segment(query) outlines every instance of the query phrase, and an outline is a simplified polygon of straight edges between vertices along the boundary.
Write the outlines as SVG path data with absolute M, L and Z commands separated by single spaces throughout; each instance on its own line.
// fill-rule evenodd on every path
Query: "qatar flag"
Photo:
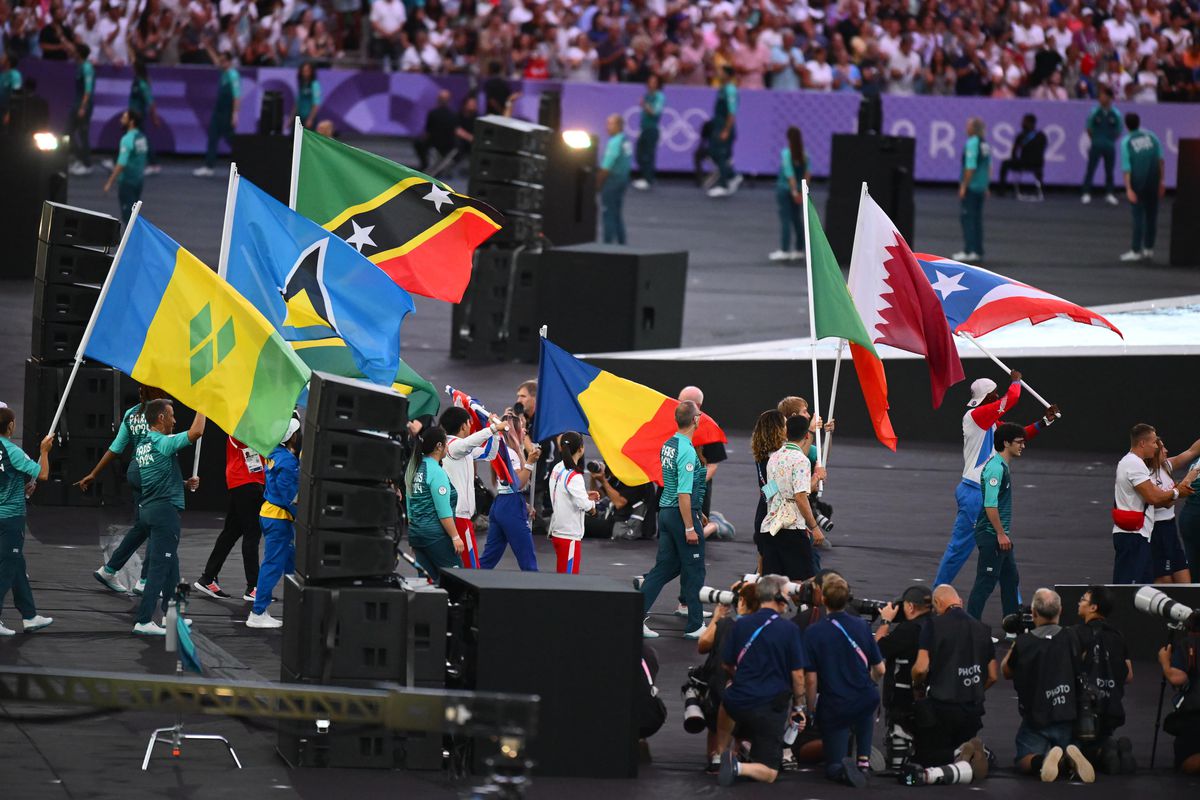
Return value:
M 907 243 L 886 214 L 865 191 L 861 197 L 848 282 L 849 289 L 873 343 L 886 345 L 925 356 L 929 368 L 933 406 L 939 407 L 946 390 L 965 377 L 942 305 Z

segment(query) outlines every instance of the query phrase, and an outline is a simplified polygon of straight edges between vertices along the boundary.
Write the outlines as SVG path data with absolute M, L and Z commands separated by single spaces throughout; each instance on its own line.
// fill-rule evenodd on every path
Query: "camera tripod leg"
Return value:
M 1154 768 L 1157 746 L 1161 724 L 1162 712 L 1167 682 L 1164 674 L 1161 681 L 1152 743 L 1152 747 L 1150 761 L 1150 769 Z

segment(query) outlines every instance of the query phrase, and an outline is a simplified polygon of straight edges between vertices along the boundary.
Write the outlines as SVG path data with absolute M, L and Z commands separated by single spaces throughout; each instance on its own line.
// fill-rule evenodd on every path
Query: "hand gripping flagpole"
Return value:
M 801 180 L 802 200 L 804 205 L 803 222 L 805 241 L 805 256 L 807 271 L 808 306 L 812 379 L 813 389 L 813 417 L 820 417 L 818 375 L 816 348 L 817 342 L 816 335 L 813 270 L 812 269 L 812 253 L 809 216 L 809 193 L 807 180 Z M 821 432 L 819 428 L 814 433 L 817 452 L 817 464 L 821 467 L 824 463 L 822 453 Z
M 971 343 L 1003 370 L 1007 373 L 1014 371 L 1009 367 L 995 355 L 982 345 L 970 334 L 963 332 L 956 334 Z M 1044 406 L 1048 408 L 1051 404 L 1047 401 L 1028 384 L 1023 379 L 1020 382 L 1023 388 L 1027 390 L 1030 394 L 1033 397 Z M 1056 414 L 1056 418 L 1061 418 L 1061 412 Z
M 83 359 L 85 350 L 90 341 L 96 322 L 110 288 L 112 280 L 119 265 L 130 233 L 139 215 L 142 203 L 139 199 L 133 206 L 132 212 L 107 275 L 101 289 L 77 350 L 71 372 L 66 383 L 64 390 L 47 435 L 55 434 L 72 387 Z

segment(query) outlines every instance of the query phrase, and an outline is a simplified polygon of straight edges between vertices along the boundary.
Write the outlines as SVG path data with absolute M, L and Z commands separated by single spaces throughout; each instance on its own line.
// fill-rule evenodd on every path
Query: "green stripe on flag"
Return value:
M 366 380 L 365 376 L 359 371 L 348 348 L 341 339 L 332 338 L 305 342 L 293 342 L 296 354 L 313 370 L 355 379 Z M 408 413 L 410 418 L 437 414 L 440 407 L 440 399 L 435 386 L 401 360 L 392 388 L 408 397 L 409 402 Z
M 311 378 L 311 370 L 292 350 L 277 332 L 272 332 L 264 343 L 257 360 L 250 397 L 245 411 L 232 432 L 233 436 L 264 455 L 269 454 L 282 440 L 299 394 Z
M 810 196 L 807 204 L 809 238 L 808 249 L 812 273 L 813 303 L 816 338 L 842 338 L 860 345 L 877 356 L 872 341 L 858 312 L 843 275 L 822 228 Z

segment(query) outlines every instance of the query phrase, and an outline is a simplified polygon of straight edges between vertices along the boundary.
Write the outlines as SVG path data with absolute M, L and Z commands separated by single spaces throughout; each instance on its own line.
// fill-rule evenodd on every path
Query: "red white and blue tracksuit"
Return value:
M 963 416 L 964 467 L 961 481 L 956 490 L 957 514 L 949 543 L 941 560 L 933 585 L 951 584 L 975 548 L 974 533 L 976 522 L 982 510 L 983 499 L 980 478 L 983 466 L 995 451 L 994 433 L 1004 414 L 1015 405 L 1020 396 L 1021 386 L 1019 382 L 1012 382 L 1005 395 L 992 402 L 968 410 Z M 1025 427 L 1025 437 L 1028 442 L 1036 437 L 1042 426 L 1040 421 Z
M 486 544 L 478 565 L 483 569 L 493 569 L 503 556 L 506 545 L 511 548 L 522 571 L 538 571 L 529 518 L 529 510 L 518 480 L 514 486 L 499 480 L 497 493 L 489 512 L 489 523 Z M 518 457 L 508 448 L 509 471 L 514 477 L 521 466 Z

